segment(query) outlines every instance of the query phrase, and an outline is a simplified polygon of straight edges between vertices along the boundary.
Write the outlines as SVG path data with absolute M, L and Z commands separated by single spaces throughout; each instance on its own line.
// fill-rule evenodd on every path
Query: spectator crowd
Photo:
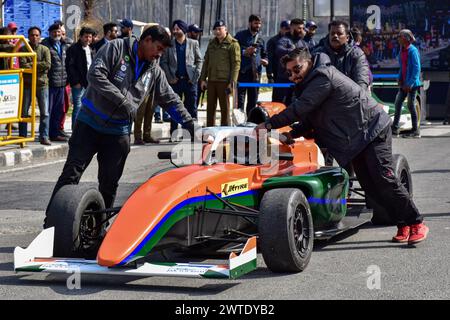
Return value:
M 196 25 L 188 25 L 185 21 L 175 20 L 167 31 L 172 38 L 171 46 L 162 55 L 159 64 L 172 89 L 182 100 L 191 117 L 196 121 L 198 117 L 198 107 L 207 92 L 207 126 L 216 126 L 217 100 L 220 107 L 220 122 L 224 127 L 231 124 L 229 98 L 238 83 L 260 83 L 264 67 L 269 83 L 291 83 L 281 59 L 295 49 L 306 48 L 313 54 L 324 53 L 328 55 L 333 65 L 365 90 L 369 90 L 372 78 L 369 64 L 385 59 L 396 59 L 402 50 L 395 34 L 362 39 L 360 31 L 356 28 L 351 29 L 345 21 L 334 21 L 329 24 L 328 35 L 321 40 L 314 38 L 318 27 L 314 21 L 306 21 L 299 18 L 281 21 L 279 32 L 266 42 L 260 34 L 263 24 L 261 17 L 253 14 L 249 17 L 247 29 L 239 31 L 234 37 L 229 33 L 224 19 L 217 21 L 213 27 L 214 37 L 209 41 L 206 52 L 203 56 L 199 44 L 203 29 Z M 85 106 L 83 98 L 88 86 L 88 71 L 104 45 L 118 38 L 134 38 L 132 21 L 124 18 L 120 24 L 110 22 L 103 26 L 103 37 L 99 39 L 97 30 L 87 27 L 81 28 L 76 42 L 66 36 L 64 24 L 58 20 L 48 29 L 49 37 L 41 40 L 42 29 L 31 27 L 28 31 L 29 44 L 37 54 L 37 72 L 36 97 L 40 113 L 39 143 L 50 146 L 52 142 L 67 142 L 70 136 L 63 127 L 71 105 L 72 127 L 81 109 Z M 150 95 L 139 108 L 134 120 L 134 143 L 140 145 L 160 142 L 151 135 L 152 122 L 170 121 L 170 131 L 173 132 L 179 127 L 174 115 L 161 109 Z M 242 112 L 249 114 L 258 101 L 259 88 L 254 87 L 236 89 L 237 105 Z M 31 101 L 31 75 L 24 75 L 22 117 L 28 117 Z M 292 88 L 274 88 L 272 100 L 289 105 L 295 97 Z M 17 49 L 14 42 L 4 39 L 0 44 L 0 51 L 9 52 L 16 50 L 25 51 L 24 47 Z M 31 68 L 32 58 L 21 58 L 13 63 L 14 68 Z M 17 34 L 17 25 L 12 21 L 7 27 L 0 29 L 0 35 Z M 19 136 L 26 137 L 29 132 L 27 123 L 20 123 Z M 8 69 L 11 63 L 4 57 L 0 62 L 0 69 Z M 124 65 L 118 65 L 119 70 Z

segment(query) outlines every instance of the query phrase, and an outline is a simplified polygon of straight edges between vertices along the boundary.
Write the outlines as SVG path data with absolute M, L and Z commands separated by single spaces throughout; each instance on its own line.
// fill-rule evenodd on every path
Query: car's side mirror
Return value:
M 280 153 L 278 156 L 279 160 L 282 161 L 293 161 L 294 159 L 294 155 L 290 153 Z
M 172 158 L 172 153 L 170 152 L 159 152 L 158 155 L 157 154 L 159 160 L 171 160 Z

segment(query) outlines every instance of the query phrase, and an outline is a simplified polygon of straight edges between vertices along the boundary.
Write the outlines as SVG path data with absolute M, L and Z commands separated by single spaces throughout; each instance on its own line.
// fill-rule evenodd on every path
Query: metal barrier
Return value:
M 0 70 L 0 125 L 7 125 L 6 135 L 0 136 L 0 146 L 16 144 L 23 148 L 27 142 L 31 142 L 35 140 L 35 120 L 36 116 L 35 112 L 36 102 L 37 63 L 37 58 L 36 54 L 32 49 L 25 37 L 20 35 L 13 36 L 0 36 L 0 41 L 18 40 L 14 47 L 13 52 L 9 53 L 5 52 L 0 52 L 0 59 L 8 59 L 9 69 L 4 70 Z M 24 85 L 23 80 L 23 74 L 31 74 L 32 78 L 31 95 L 31 116 L 24 118 L 22 116 L 23 94 Z M 18 136 L 13 136 L 12 127 L 12 123 L 31 123 L 31 137 L 27 138 Z M 33 60 L 32 69 L 14 69 L 14 58 L 18 59 L 30 56 Z M 18 52 L 23 45 L 28 52 Z

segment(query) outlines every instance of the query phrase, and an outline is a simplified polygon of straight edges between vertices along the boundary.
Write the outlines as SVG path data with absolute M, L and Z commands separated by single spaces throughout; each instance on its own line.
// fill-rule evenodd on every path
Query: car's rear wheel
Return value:
M 302 191 L 298 189 L 274 189 L 266 192 L 262 199 L 260 207 L 260 215 L 258 224 L 259 238 L 259 246 L 265 262 L 268 268 L 274 272 L 300 272 L 304 270 L 309 263 L 312 253 L 314 237 L 312 216 L 308 201 Z
M 395 175 L 399 179 L 401 183 L 406 189 L 412 198 L 413 195 L 413 190 L 412 179 L 408 162 L 404 156 L 398 154 L 393 156 L 393 162 Z M 373 208 L 373 214 L 372 223 L 376 225 L 396 225 L 397 223 L 388 212 L 381 204 L 372 199 L 368 198 L 367 201 L 369 207 Z
M 90 214 L 90 212 L 95 212 L 105 210 L 105 204 L 102 196 L 98 190 L 91 188 L 85 188 L 74 185 L 66 185 L 59 190 L 54 197 L 47 211 L 47 215 L 45 224 L 45 228 L 55 227 L 54 248 L 54 257 L 67 257 L 95 259 L 99 248 L 106 233 L 106 224 L 101 224 L 107 217 L 106 213 Z

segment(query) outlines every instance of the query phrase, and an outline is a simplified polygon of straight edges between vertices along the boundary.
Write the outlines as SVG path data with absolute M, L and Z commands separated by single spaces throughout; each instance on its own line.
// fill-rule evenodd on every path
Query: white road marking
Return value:
M 24 167 L 16 168 L 8 170 L 4 170 L 0 171 L 0 174 L 12 173 L 17 172 L 26 171 L 26 170 L 38 168 L 48 166 L 57 164 L 62 163 L 66 161 L 66 159 L 64 159 L 62 160 L 54 161 L 45 163 L 37 164 L 32 165 Z
M 0 174 L 4 174 L 18 172 L 26 171 L 26 170 L 38 168 L 48 166 L 57 164 L 62 163 L 66 161 L 66 158 L 60 160 L 49 162 L 42 163 L 38 164 L 35 164 L 23 167 L 6 170 L 0 170 Z M 131 150 L 142 148 L 139 146 L 131 146 Z M 14 156 L 14 153 L 11 154 Z

